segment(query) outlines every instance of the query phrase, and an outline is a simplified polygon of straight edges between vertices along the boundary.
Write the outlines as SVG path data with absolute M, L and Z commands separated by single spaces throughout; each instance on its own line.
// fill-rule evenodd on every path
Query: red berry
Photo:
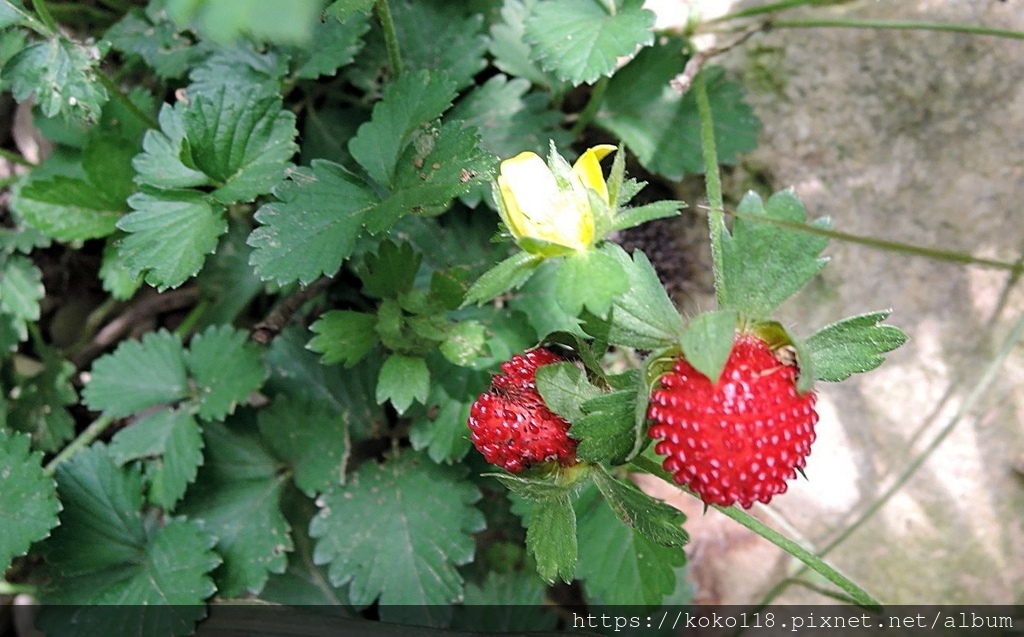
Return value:
M 772 496 L 787 491 L 786 481 L 796 476 L 796 469 L 804 467 L 815 435 L 814 428 L 818 418 L 814 408 L 816 398 L 813 392 L 798 394 L 795 381 L 797 367 L 780 361 L 765 342 L 753 334 L 740 334 L 737 338 L 718 382 L 714 384 L 682 358 L 677 359 L 673 370 L 661 378 L 661 388 L 653 391 L 647 417 L 655 423 L 649 430 L 649 436 L 660 440 L 655 447 L 656 453 L 667 456 L 663 465 L 677 483 L 686 485 L 706 503 L 728 506 L 738 502 L 747 509 L 756 501 L 768 502 Z
M 576 463 L 575 453 L 577 442 L 568 436 L 569 423 L 547 408 L 535 386 L 535 373 L 538 367 L 565 360 L 550 350 L 539 348 L 513 357 L 501 365 L 502 373 L 494 376 L 489 391 L 481 394 L 471 408 L 468 424 L 471 430 L 471 440 L 488 462 L 500 466 L 513 473 L 518 473 L 534 464 L 556 460 L 565 467 Z

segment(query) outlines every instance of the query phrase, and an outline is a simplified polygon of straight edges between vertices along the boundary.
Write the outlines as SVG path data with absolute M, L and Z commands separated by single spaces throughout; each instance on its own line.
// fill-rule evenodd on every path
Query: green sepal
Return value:
M 518 252 L 499 263 L 480 276 L 469 289 L 463 302 L 463 307 L 473 304 L 481 304 L 490 300 L 509 290 L 522 285 L 539 265 L 544 261 L 543 257 L 527 252 Z
M 681 336 L 679 343 L 686 359 L 692 366 L 711 380 L 712 384 L 717 383 L 734 344 L 738 318 L 736 312 L 729 310 L 719 310 L 701 314 L 694 318 Z
M 689 534 L 681 527 L 686 518 L 682 512 L 646 494 L 630 483 L 616 479 L 604 467 L 600 466 L 593 472 L 594 481 L 606 501 L 622 522 L 656 544 L 669 547 L 681 547 L 689 542 Z
M 813 364 L 816 379 L 831 382 L 844 380 L 854 373 L 866 372 L 879 366 L 884 360 L 883 354 L 896 349 L 904 344 L 908 338 L 905 332 L 894 326 L 880 324 L 892 313 L 888 309 L 850 317 L 823 327 L 806 339 L 807 355 L 803 357 Z

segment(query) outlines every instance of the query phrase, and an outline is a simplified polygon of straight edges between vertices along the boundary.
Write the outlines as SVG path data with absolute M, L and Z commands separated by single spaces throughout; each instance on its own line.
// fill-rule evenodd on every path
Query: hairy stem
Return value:
M 815 27 L 917 30 L 965 33 L 975 35 L 985 35 L 1015 39 L 1024 39 L 1024 32 L 1012 30 L 987 27 L 981 26 L 921 21 L 895 20 L 841 19 L 803 19 L 801 20 L 772 20 L 767 24 L 772 28 L 810 28 Z
M 48 476 L 53 476 L 58 466 L 71 458 L 80 451 L 89 445 L 101 435 L 109 427 L 113 420 L 111 417 L 104 415 L 94 421 L 58 454 L 44 467 L 44 474 Z
M 402 71 L 402 64 L 396 29 L 391 11 L 387 0 L 376 0 L 376 10 L 378 19 L 382 29 L 389 60 L 393 74 L 393 79 L 399 77 Z
M 602 76 L 594 85 L 587 103 L 571 130 L 571 135 L 575 138 L 579 136 L 590 123 L 596 114 L 602 102 L 610 80 L 609 76 Z
M 712 258 L 718 307 L 722 308 L 722 299 L 727 298 L 725 294 L 724 269 L 722 250 L 722 242 L 725 232 L 724 207 L 714 134 L 714 127 L 704 74 L 702 70 L 694 80 L 694 88 L 701 127 L 701 138 L 705 169 L 705 177 L 709 206 L 709 223 Z

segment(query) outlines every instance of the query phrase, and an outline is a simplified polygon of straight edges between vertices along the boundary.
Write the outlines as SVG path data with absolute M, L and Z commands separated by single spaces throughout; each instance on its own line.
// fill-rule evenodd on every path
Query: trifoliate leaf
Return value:
M 183 114 L 185 134 L 182 159 L 188 167 L 203 172 L 215 188 L 211 197 L 222 203 L 247 202 L 269 192 L 283 178 L 290 159 L 297 151 L 295 117 L 290 111 L 282 110 L 281 97 L 264 95 L 258 88 L 243 92 L 220 91 L 209 97 L 199 94 Z
M 579 544 L 579 577 L 589 598 L 605 604 L 629 606 L 655 606 L 675 590 L 681 579 L 680 567 L 685 566 L 686 554 L 678 547 L 667 547 L 654 543 L 636 530 L 624 524 L 611 509 L 590 493 L 580 497 Z
M 600 390 L 588 381 L 585 372 L 572 363 L 564 362 L 541 366 L 537 369 L 535 378 L 538 391 L 549 409 L 572 424 L 584 416 L 581 405 L 589 399 L 601 394 Z
M 134 460 L 143 460 L 144 472 L 148 485 L 148 501 L 169 510 L 174 508 L 175 503 L 184 495 L 187 485 L 195 480 L 198 467 L 203 459 L 202 449 L 203 445 L 199 427 L 191 413 L 184 409 L 167 408 L 159 410 L 140 419 L 118 432 L 111 441 L 109 451 L 111 457 L 119 466 Z
M 619 261 L 626 276 L 625 292 L 614 298 L 611 310 L 606 321 L 593 316 L 587 317 L 584 326 L 588 333 L 609 343 L 642 349 L 656 349 L 676 342 L 683 329 L 683 321 L 650 263 L 642 251 L 634 251 L 632 261 L 623 250 L 614 246 L 606 252 Z
M 682 525 L 686 518 L 680 511 L 646 494 L 631 483 L 615 479 L 602 465 L 593 473 L 595 483 L 609 506 L 626 526 L 634 530 L 648 540 L 661 546 L 682 548 L 690 540 Z
M 646 442 L 646 430 L 642 421 L 638 427 L 635 416 L 637 391 L 634 384 L 634 388 L 598 395 L 584 402 L 582 406 L 583 416 L 574 422 L 570 430 L 570 436 L 580 441 L 577 450 L 577 458 L 590 462 L 609 462 L 615 465 L 622 464 L 638 451 L 637 447 Z
M 907 335 L 897 327 L 881 324 L 890 314 L 892 310 L 882 310 L 847 318 L 822 328 L 806 339 L 806 348 L 812 358 L 816 379 L 832 382 L 842 381 L 855 373 L 862 373 L 878 367 L 884 360 L 883 354 L 894 350 L 906 343 Z
M 185 92 L 189 100 L 201 95 L 213 99 L 222 92 L 234 98 L 248 93 L 254 99 L 262 97 L 273 97 L 279 94 L 282 81 L 288 72 L 288 56 L 276 49 L 262 47 L 250 41 L 241 41 L 233 45 L 216 47 L 202 62 L 191 68 L 189 75 L 191 81 Z
M 0 482 L 0 526 L 4 531 L 0 536 L 0 569 L 6 571 L 12 558 L 23 555 L 27 552 L 32 543 L 46 537 L 58 523 L 57 515 L 61 508 L 56 496 L 56 486 L 52 478 L 45 475 L 41 465 L 42 453 L 30 451 L 30 440 L 28 436 L 11 434 L 0 428 Z
M 683 53 L 688 44 L 682 38 L 671 38 L 640 52 L 635 59 L 618 71 L 609 83 L 603 104 L 594 122 L 622 139 L 645 168 L 673 180 L 681 179 L 685 174 L 699 174 L 704 172 L 699 118 L 694 93 L 690 91 L 682 95 L 670 86 L 670 81 L 684 70 L 687 59 Z M 725 164 L 736 163 L 737 154 L 755 149 L 760 125 L 750 106 L 743 102 L 743 88 L 737 83 L 725 81 L 723 69 L 714 66 L 703 69 L 713 118 L 716 148 L 719 161 Z
M 228 230 L 221 206 L 213 203 L 201 192 L 186 190 L 141 192 L 129 198 L 128 202 L 134 211 L 118 220 L 117 227 L 129 234 L 121 241 L 120 252 L 133 277 L 144 273 L 145 281 L 161 290 L 179 286 L 201 269 L 207 255 L 215 250 L 219 237 Z
M 550 108 L 548 96 L 540 93 L 528 93 L 531 83 L 522 77 L 510 79 L 504 75 L 496 75 L 472 91 L 450 111 L 448 118 L 460 119 L 477 128 L 481 138 L 481 146 L 498 157 L 510 157 L 522 151 L 531 150 L 539 154 L 545 153 L 552 141 L 559 147 L 568 146 L 571 140 L 569 132 L 558 127 L 563 117 L 562 113 Z
M 576 529 L 576 516 L 568 494 L 564 494 L 538 501 L 532 506 L 527 532 L 526 545 L 536 562 L 538 574 L 551 585 L 558 579 L 569 584 L 576 576 L 578 549 Z
M 319 319 L 310 326 L 310 330 L 316 334 L 309 342 L 307 348 L 322 355 L 321 360 L 325 366 L 341 362 L 347 367 L 353 366 L 373 349 L 378 341 L 375 327 L 377 320 L 376 315 L 347 310 L 333 310 L 323 314 Z
M 716 384 L 733 348 L 738 319 L 736 312 L 729 310 L 721 310 L 713 312 L 705 312 L 693 318 L 680 338 L 680 344 L 686 359 L 692 366 L 711 380 L 712 384 Z
M 750 317 L 759 318 L 769 317 L 779 305 L 802 287 L 823 268 L 828 259 L 818 256 L 828 243 L 828 238 L 799 232 L 759 221 L 755 217 L 762 217 L 800 224 L 806 223 L 806 209 L 794 191 L 788 189 L 774 194 L 764 203 L 757 193 L 749 192 L 736 209 L 739 216 L 734 221 L 731 232 L 724 233 L 722 240 L 723 269 L 719 291 L 719 301 L 722 309 L 732 309 Z M 823 218 L 810 223 L 815 228 L 827 228 L 830 220 Z
M 602 76 L 611 76 L 618 64 L 619 58 L 633 54 L 637 47 L 648 46 L 654 42 L 653 26 L 655 19 L 654 13 L 642 8 L 642 2 L 634 0 L 616 0 L 611 3 L 594 0 L 547 0 L 536 5 L 530 18 L 526 20 L 526 38 L 534 47 L 532 57 L 540 62 L 545 69 L 552 71 L 561 79 L 575 84 L 592 83 Z M 609 12 L 609 4 L 615 7 Z
M 558 301 L 566 313 L 578 317 L 584 308 L 596 316 L 603 318 L 607 316 L 616 298 L 627 291 L 628 277 L 622 262 L 613 254 L 621 252 L 621 248 L 607 244 L 596 250 L 589 250 L 572 254 L 563 260 L 557 272 L 555 286 Z
M 379 200 L 374 192 L 355 175 L 340 165 L 325 160 L 314 160 L 311 168 L 292 169 L 287 179 L 273 190 L 279 201 L 266 204 L 257 211 L 255 218 L 263 225 L 252 233 L 247 243 L 255 249 L 250 260 L 261 277 L 283 283 L 297 281 L 307 284 L 322 275 L 332 276 L 353 250 L 367 213 Z
M 430 385 L 430 374 L 425 360 L 420 357 L 415 357 L 398 354 L 392 354 L 385 361 L 381 368 L 376 391 L 376 397 L 378 404 L 390 401 L 400 415 L 404 413 L 414 401 L 424 403 L 429 395 Z
M 508 75 L 524 79 L 536 85 L 550 89 L 558 87 L 561 83 L 554 73 L 542 70 L 531 56 L 532 48 L 526 40 L 526 27 L 525 23 L 540 0 L 504 0 L 500 11 L 501 21 L 492 26 L 490 32 L 490 50 L 495 59 L 494 65 Z
M 266 377 L 266 372 L 261 360 L 261 354 L 256 345 L 248 341 L 248 333 L 227 326 L 209 328 L 192 339 L 189 350 L 185 356 L 185 362 L 194 381 L 198 395 L 198 416 L 208 420 L 223 420 L 225 416 L 233 412 L 238 404 L 245 401 L 251 393 L 259 389 Z
M 205 37 L 216 42 L 229 43 L 247 35 L 259 41 L 288 44 L 303 44 L 311 37 L 314 25 L 319 18 L 323 5 L 322 0 L 294 0 L 284 3 L 273 0 L 168 0 L 163 4 L 169 17 L 181 28 L 192 27 Z
M 321 20 L 314 25 L 312 36 L 304 47 L 296 49 L 292 54 L 292 62 L 295 67 L 295 76 L 305 79 L 315 79 L 321 76 L 334 76 L 338 69 L 351 63 L 363 45 L 361 38 L 370 27 L 369 14 L 360 12 L 345 20 Z
M 6 61 L 0 73 L 0 82 L 9 87 L 18 102 L 23 102 L 34 95 L 35 101 L 44 117 L 51 118 L 60 115 L 72 121 L 94 122 L 99 118 L 102 107 L 108 98 L 107 92 L 96 76 L 96 67 L 101 57 L 99 50 L 95 45 L 80 45 L 62 37 L 55 38 L 31 44 Z
M 280 496 L 287 479 L 287 473 L 282 471 L 281 463 L 265 450 L 255 435 L 217 423 L 208 423 L 203 427 L 207 458 L 194 487 L 187 493 L 180 510 L 201 523 L 216 539 L 215 551 L 223 557 L 223 564 L 214 572 L 219 594 L 225 597 L 236 597 L 249 592 L 258 594 L 271 572 L 282 573 L 286 565 L 286 552 L 292 549 L 289 527 L 280 510 Z
M 25 340 L 28 335 L 26 323 L 40 319 L 40 309 L 39 302 L 46 295 L 42 284 L 42 273 L 29 258 L 18 255 L 10 256 L 0 253 L 0 319 L 6 318 L 13 332 L 12 336 L 16 336 L 18 341 Z
M 127 340 L 122 342 L 114 352 L 97 359 L 93 365 L 89 381 L 83 392 L 84 402 L 90 409 L 103 412 L 110 417 L 124 417 L 151 406 L 172 403 L 187 398 L 188 388 L 182 344 L 177 336 L 165 331 L 146 333 L 141 341 Z
M 390 0 L 391 6 L 404 65 L 408 69 L 435 71 L 441 69 L 458 90 L 472 84 L 474 76 L 486 67 L 485 55 L 488 43 L 482 33 L 483 16 L 479 13 L 467 14 L 463 4 L 450 2 L 446 0 Z
M 473 505 L 481 496 L 477 488 L 465 479 L 465 467 L 438 465 L 419 454 L 406 452 L 381 464 L 367 462 L 349 477 L 348 483 L 325 494 L 318 501 L 321 511 L 310 524 L 310 535 L 318 540 L 313 556 L 316 563 L 329 563 L 330 582 L 337 587 L 348 582 L 350 602 L 360 607 L 379 599 L 381 618 L 385 618 L 393 606 L 416 605 L 443 611 L 439 606 L 447 605 L 462 597 L 463 580 L 456 567 L 473 560 L 474 546 L 472 534 L 484 528 L 484 517 Z
M 42 353 L 43 368 L 39 373 L 19 384 L 17 394 L 8 404 L 8 424 L 13 428 L 31 435 L 34 448 L 46 452 L 55 452 L 75 435 L 75 422 L 65 407 L 78 404 L 78 396 L 70 381 L 76 373 L 75 367 L 69 362 L 60 358 L 54 350 L 47 348 Z
M 44 599 L 49 608 L 41 613 L 36 623 L 49 634 L 67 634 L 69 626 L 74 626 L 74 634 L 99 637 L 114 634 L 159 634 L 179 636 L 193 633 L 196 621 L 205 616 L 204 600 L 216 590 L 207 573 L 221 561 L 210 549 L 213 539 L 192 522 L 174 518 L 160 525 L 148 524 L 142 514 L 142 482 L 138 471 L 116 467 L 104 446 L 94 444 L 57 468 L 58 493 L 65 509 L 60 517 L 61 525 L 50 540 L 48 558 L 55 585 Z M 73 605 L 119 605 L 117 613 Z
M 131 9 L 123 18 L 108 29 L 104 36 L 116 50 L 140 56 L 158 75 L 164 78 L 178 78 L 183 76 L 195 63 L 201 54 L 201 48 L 197 47 L 189 36 L 181 32 L 169 21 L 151 21 L 141 9 Z
M 345 482 L 345 471 L 350 451 L 348 426 L 344 419 L 324 403 L 308 402 L 282 394 L 276 397 L 269 407 L 260 410 L 258 417 L 259 431 L 278 457 L 285 459 L 292 467 L 295 483 L 303 492 L 312 497 Z
M 452 366 L 442 362 L 431 361 L 433 379 L 429 394 L 422 409 L 417 408 L 412 412 L 413 420 L 409 435 L 412 446 L 417 451 L 426 450 L 431 460 L 438 463 L 460 461 L 471 447 L 467 422 L 472 404 L 487 387 L 491 377 L 487 372 Z

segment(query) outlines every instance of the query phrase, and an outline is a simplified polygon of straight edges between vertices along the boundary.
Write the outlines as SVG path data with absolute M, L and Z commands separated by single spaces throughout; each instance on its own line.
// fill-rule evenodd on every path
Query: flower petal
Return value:
M 595 190 L 605 202 L 608 202 L 608 192 L 603 172 L 600 165 L 600 160 L 618 148 L 614 145 L 602 144 L 590 148 L 581 155 L 572 167 L 572 174 L 579 179 L 580 183 L 586 188 Z
M 544 211 L 560 194 L 556 181 L 548 166 L 540 156 L 531 152 L 524 152 L 501 163 L 497 180 L 500 192 L 506 208 L 507 216 L 506 222 L 514 236 L 535 236 L 535 229 L 530 222 L 530 218 L 540 218 L 545 216 Z

